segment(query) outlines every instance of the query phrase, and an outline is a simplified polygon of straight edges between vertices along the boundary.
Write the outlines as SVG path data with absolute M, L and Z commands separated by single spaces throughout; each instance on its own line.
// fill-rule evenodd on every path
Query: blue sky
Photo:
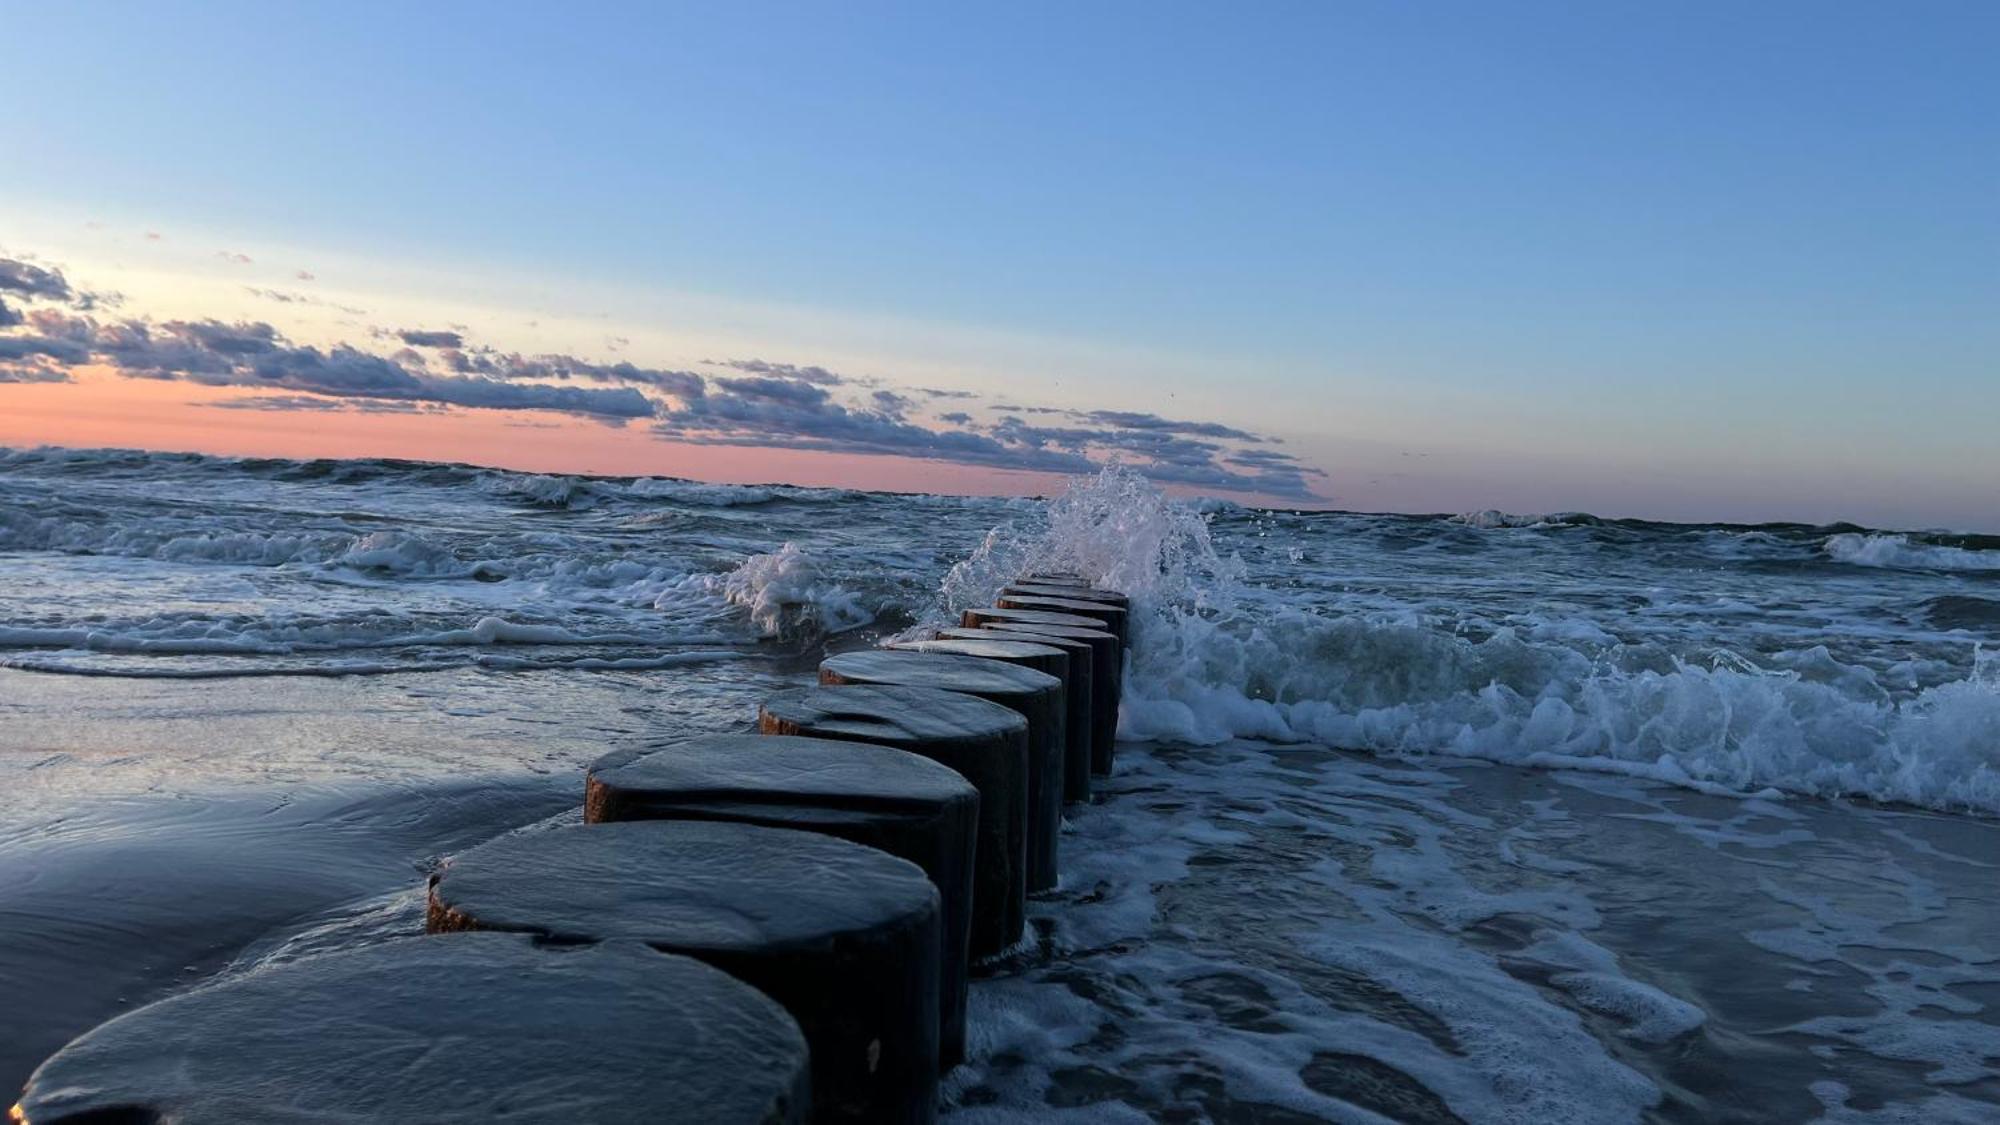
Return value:
M 18 154 L 0 187 L 0 249 L 79 264 L 55 217 L 321 251 L 498 285 L 578 316 L 602 315 L 603 292 L 691 294 L 743 310 L 743 334 L 769 334 L 771 359 L 845 362 L 995 394 L 1025 389 L 1068 407 L 1156 411 L 1265 432 L 1329 473 L 1320 493 L 1344 507 L 1577 508 L 1681 517 L 1852 519 L 1921 525 L 2000 526 L 2000 459 L 1990 435 L 2000 400 L 2000 6 L 1920 4 L 1141 5 L 588 7 L 36 4 L 8 11 L 14 111 L 0 119 L 0 150 Z M 608 315 L 643 320 L 644 300 Z

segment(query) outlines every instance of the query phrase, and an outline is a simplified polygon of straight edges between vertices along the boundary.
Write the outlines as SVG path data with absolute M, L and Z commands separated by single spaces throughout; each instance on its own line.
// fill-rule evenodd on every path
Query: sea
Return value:
M 1349 514 L 1170 499 L 1133 471 L 1113 467 L 1046 498 L 975 498 L 558 475 L 392 460 L 272 460 L 122 451 L 0 450 L 0 1085 L 14 1086 L 60 1044 L 119 1011 L 222 975 L 422 931 L 422 879 L 455 851 L 524 825 L 576 817 L 584 765 L 611 749 L 750 727 L 762 697 L 811 681 L 820 658 L 952 622 L 1023 570 L 1073 570 L 1130 595 L 1134 606 L 1116 772 L 1063 826 L 1061 887 L 1031 903 L 1031 937 L 975 981 L 969 1061 L 945 1079 L 945 1119 L 960 1122 L 2000 1122 L 2000 536 L 1848 526 L 1673 524 L 1569 513 Z

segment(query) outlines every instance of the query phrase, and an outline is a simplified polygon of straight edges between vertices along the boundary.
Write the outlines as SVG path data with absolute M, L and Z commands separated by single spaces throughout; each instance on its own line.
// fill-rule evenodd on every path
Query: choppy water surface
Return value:
M 0 452 L 0 915 L 0 1005 L 49 1013 L 0 1054 L 5 1082 L 89 1022 L 220 968 L 369 940 L 421 926 L 414 888 L 440 854 L 573 803 L 581 763 L 616 745 L 744 725 L 762 694 L 808 678 L 819 654 L 947 617 L 1029 562 L 1083 569 L 1137 600 L 1120 772 L 1103 802 L 1069 813 L 1063 890 L 1036 906 L 1037 945 L 975 989 L 975 1060 L 948 1082 L 962 1119 L 1201 1120 L 1992 1120 L 2000 1098 L 2000 657 L 2000 540 L 1851 528 L 1686 526 L 1560 517 L 1290 514 L 1166 504 L 1140 481 L 1112 472 L 1053 503 L 553 477 L 405 463 L 246 461 L 140 453 Z

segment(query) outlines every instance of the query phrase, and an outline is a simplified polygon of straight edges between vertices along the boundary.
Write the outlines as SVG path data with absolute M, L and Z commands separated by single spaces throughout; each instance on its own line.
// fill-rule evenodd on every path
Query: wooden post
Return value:
M 1026 888 L 1029 894 L 1055 888 L 1059 879 L 1058 865 L 1066 708 L 1062 679 L 1032 669 L 975 657 L 879 649 L 844 653 L 826 659 L 820 666 L 821 683 L 939 688 L 973 695 L 1017 710 L 1028 723 L 1027 813 L 1025 842 Z
M 764 992 L 792 1013 L 810 1048 L 815 1121 L 921 1123 L 935 1120 L 938 1077 L 939 894 L 919 867 L 884 852 L 818 833 L 713 821 L 647 821 L 576 826 L 504 836 L 461 853 L 430 881 L 426 928 L 433 933 L 492 930 L 528 933 L 558 943 L 632 942 L 706 961 Z
M 934 760 L 962 775 L 979 793 L 970 948 L 972 958 L 995 955 L 1020 940 L 1024 928 L 1027 723 L 1016 711 L 977 697 L 939 689 L 848 686 L 798 689 L 772 696 L 760 710 L 759 729 L 766 734 L 805 736 L 866 742 L 901 749 Z
M 943 1070 L 964 1060 L 968 964 L 979 793 L 957 772 L 935 761 L 905 751 L 860 742 L 753 734 L 716 734 L 665 746 L 622 750 L 600 758 L 586 773 L 585 823 L 664 819 L 724 820 L 820 832 L 883 850 L 922 867 L 940 894 L 942 945 L 939 1051 Z

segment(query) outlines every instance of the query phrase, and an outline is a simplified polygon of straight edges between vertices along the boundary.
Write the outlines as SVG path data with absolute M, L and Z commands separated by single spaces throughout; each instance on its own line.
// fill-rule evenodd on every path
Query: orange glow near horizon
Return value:
M 535 472 L 627 476 L 664 476 L 736 484 L 780 483 L 890 491 L 998 495 L 1044 494 L 1061 490 L 1061 476 L 878 455 L 844 454 L 759 447 L 694 445 L 658 438 L 640 421 L 618 428 L 550 412 L 459 409 L 398 413 L 229 409 L 217 404 L 260 397 L 259 391 L 120 377 L 103 368 L 83 368 L 71 383 L 0 384 L 0 447 L 123 448 L 298 459 L 380 457 L 462 463 Z

